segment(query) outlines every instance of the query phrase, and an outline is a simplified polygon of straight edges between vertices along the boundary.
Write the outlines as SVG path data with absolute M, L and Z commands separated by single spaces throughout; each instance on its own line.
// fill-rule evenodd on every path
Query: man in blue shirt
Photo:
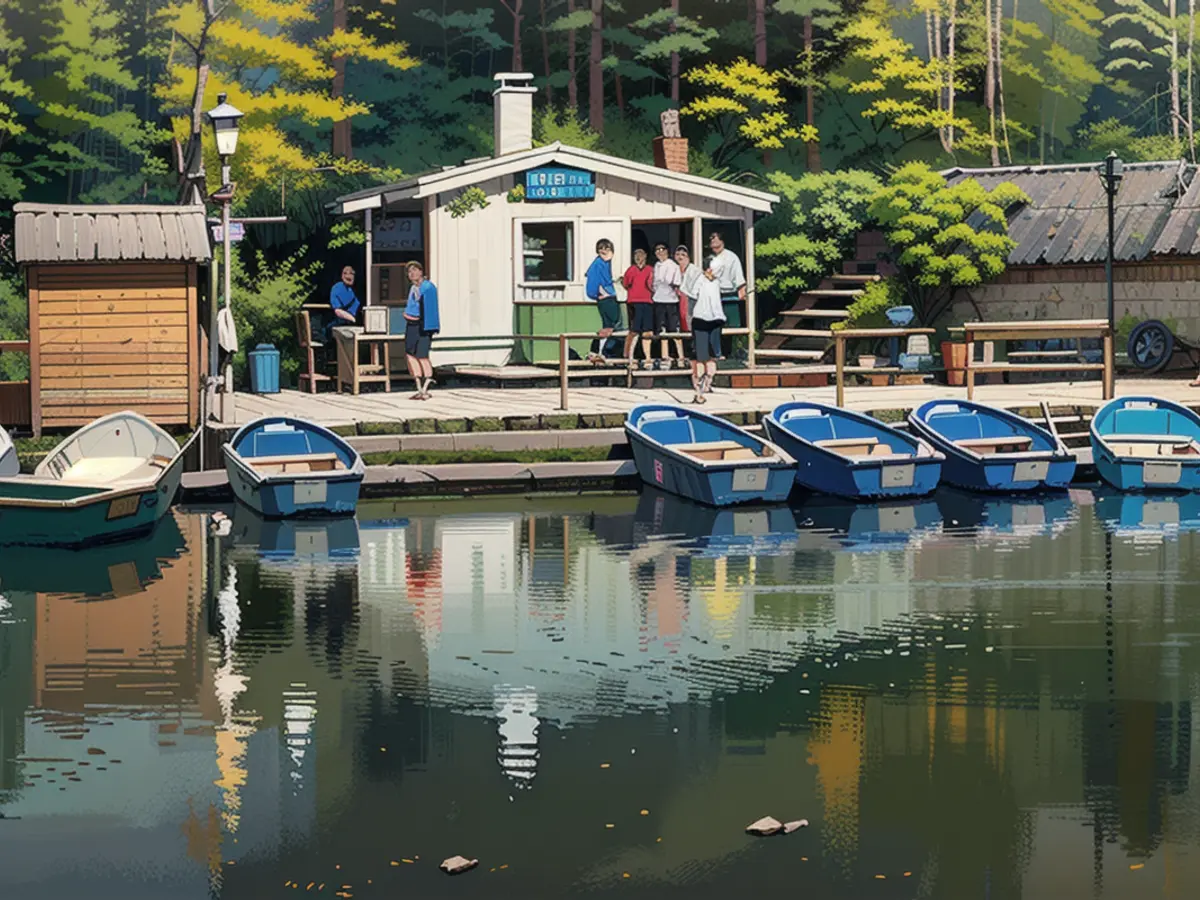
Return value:
M 615 252 L 612 240 L 602 239 L 596 243 L 596 256 L 586 272 L 585 293 L 588 298 L 596 302 L 601 321 L 601 327 L 598 332 L 599 337 L 593 344 L 587 360 L 597 365 L 606 363 L 606 357 L 619 352 L 619 343 L 611 337 L 612 332 L 621 326 L 620 308 L 617 301 L 611 264 Z
M 417 392 L 409 399 L 424 400 L 429 399 L 429 387 L 434 381 L 432 366 L 429 358 L 432 338 L 440 329 L 440 313 L 436 286 L 426 277 L 421 263 L 415 261 L 408 263 L 407 272 L 411 285 L 404 313 L 406 324 L 405 346 L 407 366 L 417 385 Z
M 350 266 L 346 266 L 342 271 L 341 280 L 334 285 L 330 293 L 330 306 L 334 316 L 325 329 L 327 341 L 332 338 L 332 329 L 336 327 L 361 325 L 361 312 L 362 306 L 353 289 L 353 285 L 355 278 L 355 270 Z

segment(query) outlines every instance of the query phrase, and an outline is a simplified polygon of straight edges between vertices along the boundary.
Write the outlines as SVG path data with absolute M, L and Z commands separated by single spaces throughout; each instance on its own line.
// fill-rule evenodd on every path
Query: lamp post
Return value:
M 1115 200 L 1123 175 L 1123 161 L 1111 150 L 1099 168 L 1099 173 L 1104 185 L 1107 198 L 1107 243 L 1106 266 L 1107 300 L 1107 316 L 1110 333 L 1115 334 L 1115 310 L 1113 269 L 1114 259 L 1114 208 Z
M 219 93 L 218 106 L 206 113 L 212 125 L 217 152 L 221 162 L 221 188 L 209 198 L 222 204 L 223 274 L 223 299 L 226 307 L 230 306 L 231 290 L 231 256 L 230 215 L 234 186 L 231 178 L 229 161 L 237 147 L 239 121 L 244 114 L 227 102 L 227 94 Z M 218 330 L 218 306 L 214 299 L 211 308 L 210 339 L 210 384 L 213 390 L 210 395 L 215 401 L 215 389 L 218 382 L 219 351 Z

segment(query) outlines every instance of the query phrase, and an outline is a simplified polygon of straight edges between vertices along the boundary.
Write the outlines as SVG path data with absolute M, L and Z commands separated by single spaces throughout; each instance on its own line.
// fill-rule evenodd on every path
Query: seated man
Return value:
M 331 339 L 333 327 L 363 325 L 362 306 L 353 289 L 355 270 L 350 266 L 344 266 L 341 278 L 332 288 L 330 294 L 330 306 L 334 316 L 324 330 L 327 341 Z

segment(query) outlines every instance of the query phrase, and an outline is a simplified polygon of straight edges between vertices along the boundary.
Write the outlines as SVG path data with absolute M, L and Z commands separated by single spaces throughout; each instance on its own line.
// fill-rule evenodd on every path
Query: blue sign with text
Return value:
M 542 167 L 525 172 L 525 200 L 546 200 L 555 201 L 593 199 L 595 195 L 595 184 L 594 173 L 573 169 L 557 167 Z

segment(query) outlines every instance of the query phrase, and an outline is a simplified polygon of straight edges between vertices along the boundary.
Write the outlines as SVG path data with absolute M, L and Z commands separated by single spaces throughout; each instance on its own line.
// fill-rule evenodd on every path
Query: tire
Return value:
M 1175 347 L 1175 339 L 1169 328 L 1160 320 L 1147 320 L 1137 325 L 1130 334 L 1127 346 L 1127 354 L 1131 363 L 1147 374 L 1156 374 L 1166 368 L 1172 358 Z

